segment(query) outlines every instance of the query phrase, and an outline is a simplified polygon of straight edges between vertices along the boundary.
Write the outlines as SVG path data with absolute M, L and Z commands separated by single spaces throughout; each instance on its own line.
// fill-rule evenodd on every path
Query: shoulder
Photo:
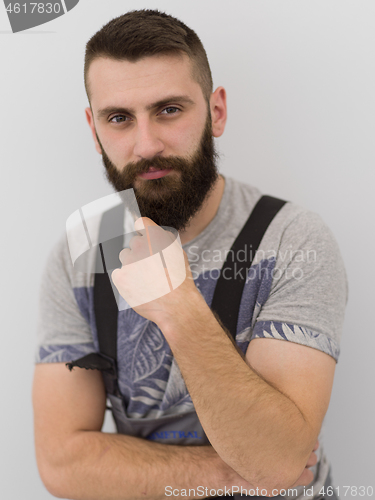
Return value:
M 71 259 L 69 253 L 68 243 L 65 232 L 59 237 L 57 241 L 52 245 L 47 258 L 44 270 L 43 279 L 42 283 L 52 277 L 56 280 L 60 276 L 64 275 L 70 281 L 72 281 L 72 274 L 73 268 Z
M 314 258 L 315 262 L 319 260 L 326 259 L 330 257 L 339 261 L 343 265 L 339 248 L 334 234 L 319 214 L 309 210 L 291 202 L 287 202 L 281 209 L 270 224 L 266 232 L 259 248 L 260 252 L 255 261 L 262 260 L 262 252 L 266 251 L 271 252 L 280 259 L 281 258 L 280 251 L 284 250 L 284 259 L 296 257 L 295 252 L 299 250 L 299 259 L 305 258 L 310 260 Z M 301 252 L 313 251 L 314 249 L 315 253 L 306 254 L 302 256 Z M 285 255 L 286 250 L 290 251 Z
M 348 294 L 348 286 L 345 266 L 336 240 L 332 232 L 319 215 L 292 203 L 287 203 L 279 212 L 265 234 L 255 260 L 261 267 L 264 261 L 268 263 L 270 272 L 267 278 L 268 286 L 257 321 L 255 336 L 285 339 L 320 349 L 338 359 L 339 346 Z

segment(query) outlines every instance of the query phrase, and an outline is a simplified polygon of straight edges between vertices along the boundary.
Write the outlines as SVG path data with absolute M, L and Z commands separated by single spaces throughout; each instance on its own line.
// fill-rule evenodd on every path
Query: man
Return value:
M 130 428 L 129 433 L 107 434 L 101 432 L 106 405 L 106 394 L 100 370 L 67 369 L 65 364 L 99 350 L 92 276 L 74 272 L 64 236 L 51 254 L 42 283 L 38 349 L 33 392 L 37 462 L 43 482 L 51 493 L 62 498 L 98 499 L 163 498 L 171 494 L 196 498 L 220 494 L 237 485 L 251 495 L 289 497 L 281 491 L 298 485 L 291 498 L 322 498 L 322 489 L 330 485 L 329 466 L 321 444 L 316 444 L 330 399 L 346 297 L 346 276 L 335 240 L 318 216 L 290 203 L 284 205 L 269 226 L 261 242 L 242 295 L 235 346 L 217 316 L 210 308 L 218 274 L 227 253 L 261 195 L 257 189 L 218 174 L 215 162 L 216 155 L 212 138 L 222 136 L 226 121 L 226 92 L 221 86 L 212 93 L 212 81 L 206 55 L 197 35 L 180 21 L 157 11 L 133 11 L 108 23 L 86 45 L 85 80 L 90 106 L 85 112 L 98 152 L 102 155 L 108 179 L 117 191 L 133 188 L 143 218 L 135 221 L 135 228 L 167 234 L 159 225 L 178 229 L 184 252 L 186 279 L 178 288 L 153 301 L 119 312 L 117 340 L 119 397 L 111 400 L 119 429 Z M 125 300 L 137 286 L 128 276 L 126 267 L 149 247 L 146 236 L 136 236 L 120 256 L 123 267 L 112 274 L 113 282 Z M 189 416 L 203 427 L 206 441 L 193 432 L 144 433 L 142 429 L 151 423 Z

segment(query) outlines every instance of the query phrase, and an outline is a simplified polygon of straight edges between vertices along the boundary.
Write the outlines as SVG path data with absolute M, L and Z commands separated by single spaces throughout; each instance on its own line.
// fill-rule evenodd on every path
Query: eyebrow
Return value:
M 193 100 L 189 96 L 183 95 L 178 96 L 170 96 L 164 99 L 158 101 L 149 105 L 145 109 L 148 111 L 157 108 L 161 107 L 172 102 L 181 103 L 191 104 L 195 104 Z M 112 106 L 108 106 L 108 107 L 98 110 L 97 117 L 100 119 L 105 117 L 111 114 L 116 112 L 125 114 L 134 115 L 135 114 L 135 110 L 131 108 L 127 108 Z

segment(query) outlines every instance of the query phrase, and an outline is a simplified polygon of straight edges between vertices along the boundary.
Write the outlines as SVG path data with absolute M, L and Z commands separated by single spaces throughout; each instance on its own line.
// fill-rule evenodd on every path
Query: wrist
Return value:
M 203 455 L 199 458 L 203 459 L 200 465 L 200 475 L 198 472 L 197 476 L 201 476 L 202 479 L 197 482 L 196 487 L 200 486 L 204 488 L 207 488 L 208 492 L 211 490 L 225 489 L 225 487 L 232 486 L 234 479 L 239 476 L 225 463 L 211 446 L 198 447 L 202 450 L 206 448 Z
M 183 293 L 183 301 L 180 302 L 180 306 L 171 308 L 169 311 L 164 311 L 157 324 L 167 339 L 174 336 L 178 332 L 188 328 L 192 330 L 194 324 L 207 317 L 207 315 L 212 316 L 212 312 L 200 292 L 195 288 Z

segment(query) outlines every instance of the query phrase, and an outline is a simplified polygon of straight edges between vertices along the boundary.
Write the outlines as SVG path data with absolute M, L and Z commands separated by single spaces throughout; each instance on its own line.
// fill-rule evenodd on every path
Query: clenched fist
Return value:
M 141 234 L 130 239 L 129 248 L 122 250 L 119 257 L 122 265 L 121 269 L 115 269 L 112 273 L 112 281 L 125 301 L 139 314 L 156 323 L 160 320 L 163 314 L 173 314 L 173 308 L 184 307 L 183 295 L 191 293 L 199 293 L 196 288 L 192 277 L 187 257 L 182 248 L 179 238 L 154 223 L 151 219 L 143 217 L 136 220 L 134 228 Z

